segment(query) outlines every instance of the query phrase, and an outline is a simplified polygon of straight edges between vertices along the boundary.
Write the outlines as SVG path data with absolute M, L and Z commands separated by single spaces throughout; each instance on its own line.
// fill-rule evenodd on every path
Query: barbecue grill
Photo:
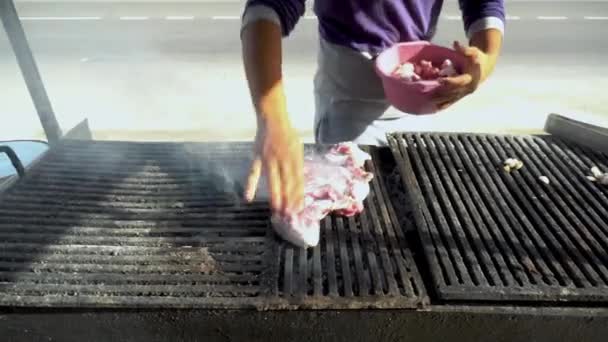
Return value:
M 586 178 L 592 165 L 608 171 L 605 139 L 607 132 L 594 126 L 592 134 L 575 134 L 586 146 L 554 136 L 540 137 L 442 133 L 397 133 L 389 136 L 389 148 L 365 148 L 373 157 L 364 167 L 375 175 L 361 214 L 348 218 L 331 215 L 322 221 L 320 246 L 307 250 L 295 248 L 275 236 L 270 225 L 270 212 L 265 200 L 246 205 L 240 199 L 252 147 L 249 143 L 193 143 L 92 141 L 90 132 L 64 135 L 58 125 L 12 1 L 0 0 L 0 15 L 51 148 L 37 161 L 25 167 L 8 147 L 0 148 L 10 158 L 18 174 L 0 181 L 0 335 L 7 340 L 172 340 L 176 339 L 235 340 L 317 340 L 330 335 L 333 341 L 406 340 L 520 341 L 539 340 L 562 341 L 599 341 L 608 334 L 608 189 Z M 524 167 L 507 173 L 501 166 L 505 158 L 523 159 Z M 549 131 L 568 136 L 569 129 L 557 121 L 547 126 Z M 71 140 L 77 135 L 89 140 Z
M 421 308 L 431 303 L 427 288 L 437 301 L 513 301 L 606 302 L 608 298 L 608 189 L 586 178 L 591 166 L 608 167 L 607 156 L 554 137 L 526 137 L 471 134 L 405 133 L 390 136 L 390 148 L 367 148 L 373 157 L 364 167 L 375 174 L 363 214 L 348 218 L 332 215 L 323 220 L 320 246 L 307 250 L 294 247 L 273 235 L 267 202 L 241 203 L 242 181 L 246 178 L 252 147 L 250 143 L 162 143 L 62 140 L 0 195 L 0 304 L 7 306 L 94 307 L 157 307 L 291 309 Z M 506 172 L 501 162 L 514 155 L 526 165 L 520 170 Z M 409 205 L 394 195 L 407 193 Z M 538 176 L 548 176 L 550 184 L 539 181 Z

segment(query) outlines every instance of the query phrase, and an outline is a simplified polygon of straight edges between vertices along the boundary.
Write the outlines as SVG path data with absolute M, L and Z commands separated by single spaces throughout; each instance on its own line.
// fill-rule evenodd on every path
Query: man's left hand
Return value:
M 440 111 L 450 106 L 462 98 L 474 92 L 478 87 L 488 76 L 489 70 L 493 69 L 491 58 L 477 47 L 467 47 L 463 46 L 458 42 L 454 42 L 454 49 L 465 56 L 465 63 L 460 75 L 452 77 L 440 78 L 440 86 L 432 97 L 433 101 L 437 106 Z

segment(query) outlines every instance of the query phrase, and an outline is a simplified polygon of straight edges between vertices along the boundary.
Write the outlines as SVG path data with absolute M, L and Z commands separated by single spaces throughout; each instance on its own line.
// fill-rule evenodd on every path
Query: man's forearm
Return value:
M 488 62 L 484 71 L 483 72 L 483 81 L 492 73 L 497 62 L 501 50 L 503 37 L 501 32 L 496 29 L 485 29 L 477 32 L 472 36 L 469 45 L 475 47 L 476 47 L 488 56 Z
M 258 119 L 258 124 L 271 121 L 278 123 L 287 122 L 286 104 L 282 79 L 282 38 L 280 26 L 266 20 L 258 20 L 247 25 L 242 31 L 242 40 L 243 62 L 252 100 Z

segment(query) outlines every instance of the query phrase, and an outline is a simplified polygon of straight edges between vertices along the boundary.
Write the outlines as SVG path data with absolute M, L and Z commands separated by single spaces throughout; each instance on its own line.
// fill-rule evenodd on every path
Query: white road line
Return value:
M 149 18 L 150 17 L 142 16 L 122 16 L 118 18 L 121 20 L 148 20 Z
M 20 17 L 20 20 L 30 20 L 51 21 L 78 21 L 95 20 L 99 20 L 103 18 L 94 16 L 68 17 L 32 17 L 28 16 L 26 17 Z
M 194 16 L 166 16 L 165 19 L 168 20 L 194 20 Z
M 48 16 L 26 16 L 24 17 L 20 17 L 21 20 L 26 21 L 89 21 L 102 20 L 103 18 L 99 16 L 76 16 L 72 17 Z M 568 20 L 568 16 L 536 16 L 537 20 L 551 21 L 562 20 Z M 164 20 L 179 21 L 194 20 L 195 16 L 165 16 Z M 150 18 L 146 16 L 120 16 L 119 20 L 138 21 L 149 20 Z M 239 20 L 241 17 L 237 15 L 217 15 L 210 18 L 216 20 Z M 608 20 L 608 16 L 583 16 L 585 20 Z M 444 15 L 443 19 L 453 21 L 462 19 L 462 16 L 452 15 Z M 307 20 L 317 20 L 317 15 L 304 15 L 303 18 Z M 521 16 L 506 16 L 506 20 L 521 20 Z
M 240 18 L 240 16 L 213 16 L 212 19 L 215 20 L 239 20 Z
M 566 20 L 569 18 L 565 16 L 538 16 L 537 19 L 540 20 Z

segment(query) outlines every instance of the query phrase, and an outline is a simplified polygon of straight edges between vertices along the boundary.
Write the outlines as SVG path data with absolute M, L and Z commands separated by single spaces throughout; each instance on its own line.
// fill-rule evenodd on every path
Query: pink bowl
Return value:
M 451 49 L 432 44 L 426 41 L 399 43 L 384 51 L 376 58 L 375 65 L 376 72 L 381 78 L 386 98 L 395 108 L 406 113 L 419 115 L 436 113 L 439 109 L 431 102 L 431 97 L 440 84 L 437 80 L 423 80 L 411 82 L 400 79 L 392 74 L 396 67 L 401 64 L 407 62 L 416 63 L 423 59 L 431 61 L 435 65 L 440 65 L 446 59 L 450 59 L 459 73 L 462 70 L 465 60 L 464 56 Z

